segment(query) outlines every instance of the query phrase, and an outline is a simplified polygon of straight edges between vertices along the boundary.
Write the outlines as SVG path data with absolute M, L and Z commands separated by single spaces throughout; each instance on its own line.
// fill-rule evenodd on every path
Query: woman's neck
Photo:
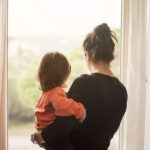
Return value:
M 110 65 L 106 63 L 102 62 L 100 62 L 98 63 L 93 65 L 92 63 L 91 66 L 91 72 L 93 73 L 97 73 L 95 72 L 99 73 L 114 77 L 114 75 L 110 68 Z

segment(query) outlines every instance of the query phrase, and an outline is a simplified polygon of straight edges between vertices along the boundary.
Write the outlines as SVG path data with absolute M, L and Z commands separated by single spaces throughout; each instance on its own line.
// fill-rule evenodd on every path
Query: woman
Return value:
M 68 138 L 71 142 L 75 148 L 75 150 L 107 150 L 110 144 L 111 139 L 119 127 L 121 121 L 124 114 L 126 110 L 127 98 L 127 94 L 126 89 L 119 80 L 115 77 L 110 68 L 110 63 L 114 58 L 113 51 L 114 53 L 115 44 L 113 39 L 117 40 L 113 33 L 110 29 L 107 24 L 104 23 L 96 27 L 93 32 L 89 33 L 84 40 L 83 45 L 84 50 L 87 64 L 89 71 L 90 69 L 91 74 L 85 74 L 75 79 L 68 93 L 68 97 L 70 97 L 80 102 L 85 106 L 87 113 L 87 117 L 82 124 L 78 123 L 74 117 L 60 117 L 56 118 L 55 122 L 49 126 L 42 130 L 42 134 L 37 134 L 39 139 L 43 137 L 47 144 L 50 143 L 56 143 L 58 146 L 64 139 Z M 73 149 L 72 147 L 69 149 Z

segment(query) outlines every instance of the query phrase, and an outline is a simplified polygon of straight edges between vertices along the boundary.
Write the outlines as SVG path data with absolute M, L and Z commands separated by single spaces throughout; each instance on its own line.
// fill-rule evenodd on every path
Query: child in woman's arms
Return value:
M 36 118 L 35 127 L 39 133 L 40 132 L 41 132 L 43 128 L 44 128 L 48 125 L 53 123 L 55 120 L 56 116 L 72 116 L 72 115 L 81 122 L 83 122 L 86 117 L 86 112 L 83 105 L 80 103 L 75 102 L 73 99 L 67 98 L 67 96 L 63 88 L 67 86 L 65 84 L 69 76 L 71 71 L 71 67 L 67 59 L 63 54 L 56 52 L 50 52 L 52 53 L 47 53 L 43 58 L 39 67 L 38 73 L 37 76 L 37 80 L 39 83 L 39 87 L 42 91 L 42 93 L 35 107 L 35 120 Z M 42 139 L 36 139 L 36 134 L 35 132 L 32 136 L 32 141 L 34 142 L 38 140 L 38 142 L 42 143 L 46 142 Z

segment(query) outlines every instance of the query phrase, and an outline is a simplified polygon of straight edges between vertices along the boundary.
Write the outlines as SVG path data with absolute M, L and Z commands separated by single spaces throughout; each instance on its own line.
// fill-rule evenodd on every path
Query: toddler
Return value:
M 66 82 L 69 76 L 71 71 L 71 67 L 66 57 L 62 54 L 58 52 L 50 52 L 52 53 L 47 53 L 43 58 L 39 67 L 37 76 L 37 80 L 39 84 L 39 87 L 42 91 L 41 95 L 35 107 L 35 117 L 36 121 L 35 124 L 35 128 L 39 131 L 40 131 L 48 125 L 53 123 L 54 122 L 56 117 L 59 116 L 72 116 L 72 115 L 82 123 L 86 116 L 86 112 L 83 105 L 80 103 L 75 102 L 72 98 L 67 98 L 67 96 L 63 88 L 66 87 Z M 44 143 L 44 141 L 41 142 Z

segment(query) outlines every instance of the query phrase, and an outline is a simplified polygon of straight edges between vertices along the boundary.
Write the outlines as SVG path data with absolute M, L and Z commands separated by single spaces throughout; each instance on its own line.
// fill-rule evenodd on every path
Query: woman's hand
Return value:
M 86 116 L 86 112 L 85 107 L 82 112 L 82 115 L 80 119 L 79 120 L 80 124 L 81 123 L 85 120 Z

